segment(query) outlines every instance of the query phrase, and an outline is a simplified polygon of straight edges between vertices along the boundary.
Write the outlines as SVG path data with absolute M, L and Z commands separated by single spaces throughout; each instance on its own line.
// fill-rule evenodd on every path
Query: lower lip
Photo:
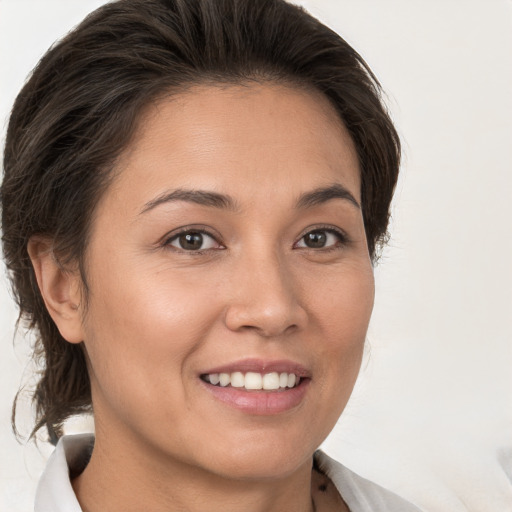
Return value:
M 246 390 L 243 388 L 237 388 L 229 386 L 223 387 L 213 385 L 203 381 L 200 381 L 210 393 L 217 399 L 232 407 L 240 410 L 248 414 L 259 415 L 272 415 L 282 413 L 297 407 L 302 401 L 306 393 L 309 386 L 310 379 L 303 378 L 297 387 L 274 391 Z

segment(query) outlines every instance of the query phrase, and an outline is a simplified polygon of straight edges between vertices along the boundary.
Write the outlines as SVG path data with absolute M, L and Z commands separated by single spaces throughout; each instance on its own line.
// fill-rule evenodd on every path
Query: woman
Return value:
M 57 447 L 39 484 L 35 511 L 182 510 L 315 511 L 418 510 L 413 505 L 361 478 L 317 450 L 345 408 L 358 372 L 373 301 L 372 261 L 385 235 L 399 163 L 399 140 L 379 97 L 379 85 L 362 59 L 345 41 L 297 7 L 279 0 L 212 1 L 122 0 L 102 7 L 47 53 L 16 100 L 7 133 L 1 194 L 4 252 L 21 313 L 38 333 L 38 348 L 46 364 L 34 397 L 38 408 L 35 432 L 44 426 Z M 93 410 L 96 437 L 62 437 L 62 422 L 71 415 Z

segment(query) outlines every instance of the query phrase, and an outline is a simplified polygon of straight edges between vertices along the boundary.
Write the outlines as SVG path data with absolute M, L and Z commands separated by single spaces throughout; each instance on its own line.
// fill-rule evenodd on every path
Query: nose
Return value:
M 268 338 L 281 336 L 303 328 L 307 320 L 307 313 L 299 298 L 300 285 L 290 270 L 280 259 L 277 255 L 264 255 L 260 253 L 252 258 L 245 258 L 243 262 L 237 262 L 235 270 L 230 279 L 232 290 L 231 299 L 226 311 L 225 324 L 231 331 L 254 331 L 260 336 Z

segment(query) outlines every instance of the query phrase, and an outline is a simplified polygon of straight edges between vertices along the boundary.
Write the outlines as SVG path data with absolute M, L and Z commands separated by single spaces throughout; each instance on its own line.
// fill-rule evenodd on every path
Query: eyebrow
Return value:
M 141 214 L 145 213 L 153 209 L 162 204 L 177 201 L 184 201 L 215 208 L 221 209 L 238 210 L 236 202 L 232 197 L 214 192 L 198 190 L 177 189 L 166 193 L 165 193 L 146 203 L 140 213 Z
M 349 190 L 340 184 L 336 183 L 325 187 L 321 187 L 309 192 L 302 194 L 297 201 L 297 209 L 305 209 L 320 205 L 332 199 L 337 199 L 335 198 L 346 200 L 358 209 L 362 209 L 359 203 Z
M 143 214 L 155 208 L 159 205 L 175 201 L 184 201 L 193 203 L 208 207 L 238 211 L 237 203 L 231 196 L 210 191 L 183 189 L 176 189 L 162 194 L 146 203 L 140 213 Z M 332 199 L 342 199 L 346 200 L 360 210 L 360 205 L 349 190 L 340 184 L 334 184 L 329 186 L 317 188 L 300 196 L 296 205 L 296 209 L 307 209 L 324 203 Z

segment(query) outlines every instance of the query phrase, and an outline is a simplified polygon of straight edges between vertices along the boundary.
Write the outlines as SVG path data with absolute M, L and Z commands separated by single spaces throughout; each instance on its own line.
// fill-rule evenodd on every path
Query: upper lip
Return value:
M 311 373 L 306 367 L 294 361 L 282 359 L 280 360 L 272 360 L 252 359 L 245 359 L 232 362 L 211 368 L 201 373 L 201 375 L 220 373 L 232 373 L 238 371 L 243 373 L 248 372 L 254 372 L 264 374 L 275 372 L 282 373 L 292 373 L 299 377 L 305 378 L 310 377 Z

